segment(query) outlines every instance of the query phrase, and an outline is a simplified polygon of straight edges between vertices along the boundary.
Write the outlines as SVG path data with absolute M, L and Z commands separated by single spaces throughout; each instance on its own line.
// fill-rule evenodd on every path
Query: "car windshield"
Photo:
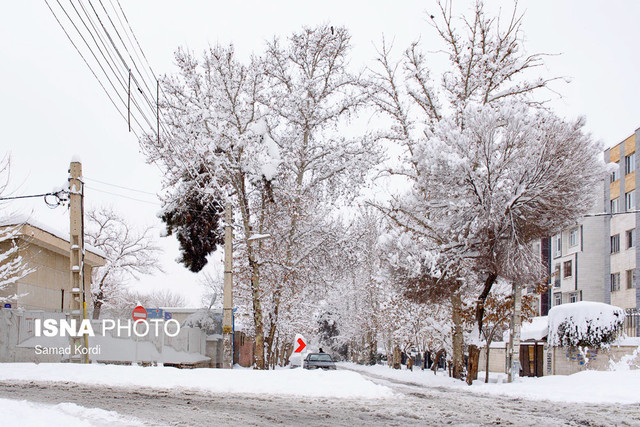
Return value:
M 309 356 L 309 360 L 312 361 L 332 362 L 333 361 L 330 355 L 328 354 L 312 354 Z

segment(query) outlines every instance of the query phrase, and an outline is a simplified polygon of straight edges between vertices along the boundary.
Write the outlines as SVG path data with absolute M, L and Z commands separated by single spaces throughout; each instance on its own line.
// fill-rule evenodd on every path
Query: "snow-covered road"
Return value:
M 595 405 L 536 401 L 484 395 L 440 387 L 424 387 L 394 379 L 373 377 L 365 373 L 369 379 L 392 388 L 395 393 L 392 397 L 372 399 L 305 397 L 292 397 L 268 395 L 217 393 L 179 388 L 136 388 L 116 386 L 91 386 L 69 382 L 13 381 L 0 381 L 0 397 L 49 404 L 68 402 L 89 408 L 98 408 L 147 421 L 151 425 L 201 426 L 206 425 L 252 425 L 295 424 L 312 426 L 343 425 L 399 425 L 479 425 L 502 424 L 525 425 L 640 425 L 640 411 L 636 405 Z

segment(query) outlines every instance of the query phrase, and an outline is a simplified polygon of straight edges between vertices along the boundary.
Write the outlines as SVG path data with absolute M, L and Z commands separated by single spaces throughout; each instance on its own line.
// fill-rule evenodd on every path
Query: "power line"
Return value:
M 50 11 L 65 34 L 71 43 L 100 85 L 107 96 L 122 118 L 128 122 L 128 120 L 118 106 L 116 102 L 103 82 L 73 39 L 56 13 L 47 0 L 45 1 Z M 122 103 L 126 106 L 126 102 L 118 95 L 118 91 L 115 86 L 109 75 L 98 58 L 93 49 L 59 0 L 56 0 L 60 8 L 83 41 L 107 79 L 110 85 Z M 91 35 L 105 61 L 113 73 L 117 74 L 105 56 L 90 30 L 74 6 L 74 9 L 87 30 Z M 134 104 L 143 116 L 144 120 L 150 125 L 152 124 L 134 98 Z M 144 132 L 144 128 L 137 119 L 135 114 L 132 115 L 133 120 L 140 130 Z M 140 140 L 140 136 L 134 128 L 130 129 L 138 140 Z M 164 174 L 165 172 L 158 163 L 154 161 L 159 170 Z M 103 39 L 98 35 L 101 41 Z
M 162 205 L 158 202 L 154 202 L 140 199 L 113 192 L 111 192 L 95 188 L 96 187 L 88 186 L 85 183 L 85 187 L 94 191 L 111 195 L 131 200 L 149 204 L 159 207 Z
M 0 201 L 16 200 L 32 198 L 36 198 L 43 197 L 44 202 L 48 207 L 53 209 L 60 205 L 69 200 L 69 190 L 60 190 L 58 191 L 38 194 L 28 195 L 12 196 L 8 196 L 0 197 Z M 55 197 L 55 201 L 51 202 L 46 198 L 51 196 Z
M 41 193 L 43 194 L 25 195 L 18 196 L 0 197 L 1 202 L 2 201 L 7 200 L 12 200 L 23 199 L 32 198 L 43 197 L 49 195 L 54 195 L 54 193 Z
M 141 86 L 131 67 L 123 56 L 96 9 L 93 5 L 89 3 L 109 43 L 106 42 L 101 32 L 82 3 L 79 3 L 93 30 L 93 32 L 71 0 L 69 1 L 94 43 L 106 65 L 106 68 L 83 33 L 62 4 L 57 0 L 57 4 L 81 38 L 120 102 L 125 106 L 132 120 L 144 134 L 155 134 L 157 138 L 157 144 L 149 140 L 150 147 L 143 147 L 160 171 L 165 173 L 156 160 L 162 159 L 168 169 L 172 169 L 171 164 L 178 169 L 182 169 L 197 182 L 200 174 L 197 167 L 187 158 L 182 150 L 177 149 L 170 137 L 164 141 L 160 136 L 160 129 L 170 135 L 165 117 L 160 111 L 158 98 L 160 90 L 166 95 L 161 87 L 137 38 L 118 0 L 118 5 L 136 45 L 134 46 L 111 0 L 111 5 L 135 54 L 139 58 L 136 48 L 140 51 L 155 82 L 158 93 L 154 96 L 140 69 L 145 69 L 145 74 L 149 75 L 145 67 L 139 67 L 103 3 L 101 5 L 104 12 L 128 56 L 139 75 L 146 91 Z M 47 0 L 45 0 L 50 10 L 72 44 L 101 86 L 120 115 L 126 122 L 131 123 L 120 109 L 102 81 L 74 41 L 57 15 Z M 111 53 L 112 48 L 141 95 L 143 103 L 151 114 L 156 116 L 153 122 L 149 119 L 146 110 L 138 101 L 138 95 L 136 91 L 131 91 L 126 83 L 126 78 Z M 121 96 L 119 91 L 109 74 L 114 76 L 124 92 L 126 96 Z M 163 155 L 159 149 L 170 149 L 173 156 Z M 138 112 L 134 113 L 127 104 L 127 97 Z M 131 129 L 136 137 L 140 142 L 140 136 L 135 130 Z M 211 173 L 209 165 L 202 163 L 206 170 Z M 155 155 L 148 149 L 154 150 L 159 157 L 154 160 Z M 138 118 L 139 114 L 141 119 L 148 127 L 143 126 Z M 151 131 L 145 132 L 145 128 Z
M 84 179 L 88 181 L 92 181 L 98 183 L 110 186 L 127 190 L 149 195 L 156 196 L 157 196 L 157 194 L 150 192 L 145 191 L 132 188 L 119 185 L 106 182 L 90 178 L 83 176 Z
M 47 0 L 44 0 L 46 4 L 61 28 L 73 46 L 98 82 L 109 99 L 118 112 L 125 121 L 127 120 L 123 113 L 122 113 L 113 99 L 111 95 L 95 72 L 93 68 L 89 64 L 85 57 L 82 53 L 69 34 Z M 137 133 L 134 130 L 134 134 L 138 137 Z M 59 6 L 61 4 L 58 2 Z

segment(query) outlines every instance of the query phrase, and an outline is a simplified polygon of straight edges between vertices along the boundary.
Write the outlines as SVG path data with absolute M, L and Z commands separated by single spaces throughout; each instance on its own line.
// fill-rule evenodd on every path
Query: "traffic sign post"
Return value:
M 307 343 L 304 337 L 300 334 L 296 334 L 294 338 L 293 347 L 293 352 L 290 358 L 291 367 L 302 366 L 302 361 L 307 351 L 304 350 L 307 348 Z
M 144 307 L 140 306 L 136 306 L 132 313 L 132 317 L 134 321 L 133 330 L 135 331 L 136 324 L 140 321 L 146 320 L 147 316 L 147 311 Z M 134 331 L 134 335 L 136 335 L 136 341 L 135 350 L 134 365 L 137 365 L 138 355 L 138 335 Z
M 163 319 L 164 317 L 164 312 L 163 310 L 158 308 L 159 309 L 147 309 L 147 318 L 150 319 Z
M 135 323 L 136 322 L 142 320 L 146 320 L 147 318 L 147 311 L 144 307 L 140 306 L 136 306 L 133 311 L 132 316 L 132 317 Z
M 302 352 L 307 345 L 304 339 L 299 333 L 296 337 L 294 345 L 294 353 L 302 353 Z

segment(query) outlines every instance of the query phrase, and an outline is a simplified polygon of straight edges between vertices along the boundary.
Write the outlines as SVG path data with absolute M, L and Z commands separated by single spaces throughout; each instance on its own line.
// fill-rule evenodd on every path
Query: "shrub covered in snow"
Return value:
M 582 301 L 577 303 L 565 304 L 554 307 L 548 312 L 549 328 L 549 343 L 553 346 L 569 346 L 573 347 L 580 346 L 598 347 L 613 342 L 624 321 L 625 313 L 621 308 L 602 303 Z

